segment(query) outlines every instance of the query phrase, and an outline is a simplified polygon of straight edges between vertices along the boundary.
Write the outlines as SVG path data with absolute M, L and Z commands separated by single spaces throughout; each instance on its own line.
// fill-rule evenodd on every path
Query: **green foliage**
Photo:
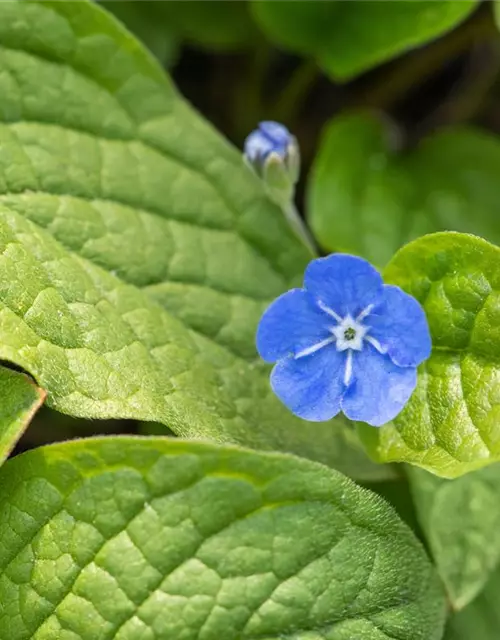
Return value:
M 359 429 L 366 446 L 378 460 L 409 462 L 423 467 L 438 475 L 451 478 L 485 466 L 500 459 L 500 439 L 498 431 L 500 379 L 500 299 L 498 293 L 500 285 L 500 249 L 477 237 L 455 233 L 440 233 L 424 237 L 409 244 L 398 252 L 384 272 L 385 280 L 401 287 L 419 300 L 426 311 L 433 342 L 432 356 L 420 366 L 417 388 L 402 413 L 391 423 L 377 430 L 361 425 Z
M 36 386 L 32 380 L 25 375 L 0 366 L 0 396 L 2 400 L 0 407 L 0 465 L 4 462 L 23 433 L 34 415 L 45 399 L 45 392 Z
M 41 448 L 8 461 L 0 470 L 0 640 L 441 640 L 451 608 L 446 640 L 497 639 L 500 545 L 499 470 L 500 450 L 500 248 L 498 219 L 500 146 L 496 138 L 473 128 L 455 127 L 434 133 L 412 149 L 388 118 L 350 111 L 332 121 L 324 134 L 308 187 L 308 220 L 322 249 L 361 254 L 385 269 L 384 278 L 414 295 L 425 307 L 433 338 L 432 357 L 420 367 L 417 389 L 402 414 L 379 430 L 339 418 L 327 423 L 307 423 L 295 417 L 272 395 L 268 367 L 256 357 L 255 330 L 264 308 L 282 292 L 299 285 L 312 254 L 286 222 L 292 203 L 276 206 L 236 150 L 183 100 L 161 67 L 172 66 L 188 42 L 188 63 L 203 57 L 208 66 L 186 78 L 187 91 L 207 93 L 207 104 L 224 103 L 217 116 L 238 141 L 252 122 L 280 113 L 302 144 L 305 167 L 309 164 L 315 120 L 291 124 L 307 103 L 304 98 L 320 67 L 342 82 L 446 32 L 473 12 L 477 1 L 352 2 L 105 1 L 11 0 L 0 3 L 0 363 L 12 362 L 36 378 L 0 366 L 0 464 L 4 462 L 44 399 L 54 410 L 49 438 L 72 437 L 90 424 L 73 418 L 133 419 L 123 428 L 174 437 L 116 437 L 83 440 Z M 450 43 L 474 42 L 474 56 L 483 30 L 491 31 L 491 12 L 484 6 Z M 325 94 L 322 118 L 331 117 L 337 95 L 349 95 L 345 105 L 356 103 L 359 81 Z M 94 422 L 89 429 L 119 432 L 123 422 Z M 272 48 L 273 42 L 307 57 L 305 64 Z M 486 237 L 439 232 L 399 247 L 424 234 L 453 229 Z M 144 40 L 148 53 L 107 10 Z M 431 50 L 433 65 L 450 42 Z M 419 67 L 418 53 L 398 64 Z M 237 52 L 220 67 L 221 52 Z M 407 475 L 394 462 L 410 462 Z M 417 537 L 427 542 L 432 563 Z M 380 495 L 356 486 L 347 475 Z
M 144 440 L 127 438 L 91 440 L 39 449 L 8 462 L 0 472 L 0 524 L 10 520 L 11 526 L 0 526 L 0 603 L 0 639 L 5 640 L 75 638 L 134 640 L 138 638 L 228 640 L 239 638 L 342 640 L 358 637 L 368 640 L 440 640 L 444 615 L 444 599 L 434 571 L 419 542 L 381 499 L 355 485 L 333 470 L 293 457 L 163 439 Z
M 491 578 L 483 591 L 472 604 L 457 614 L 452 616 L 447 627 L 444 640 L 497 640 L 500 623 L 499 593 L 500 587 L 500 568 L 498 568 Z
M 236 51 L 253 48 L 263 40 L 263 34 L 280 45 L 313 58 L 334 78 L 345 80 L 446 32 L 464 20 L 477 5 L 477 0 L 431 0 L 414 2 L 403 5 L 352 0 L 348 3 L 331 0 L 320 2 L 298 2 L 261 0 L 229 2 L 222 0 L 171 0 L 164 2 L 149 0 L 106 0 L 100 3 L 118 17 L 163 60 L 170 59 L 164 56 L 174 51 L 176 41 L 183 40 L 211 50 Z
M 6 292 L 0 301 L 0 356 L 27 369 L 48 392 L 48 405 L 73 416 L 100 418 L 125 417 L 163 422 L 178 434 L 227 441 L 267 449 L 293 451 L 335 466 L 347 446 L 340 422 L 307 426 L 289 413 L 273 395 L 268 382 L 268 367 L 256 362 L 254 335 L 258 319 L 269 301 L 299 280 L 310 256 L 238 154 L 186 105 L 151 58 L 128 35 L 95 6 L 87 3 L 1 3 L 0 8 L 0 113 L 4 122 L 0 127 L 0 288 Z M 358 447 L 352 454 L 358 466 L 373 467 Z M 120 60 L 108 68 L 102 60 Z
M 386 119 L 360 112 L 334 119 L 325 131 L 309 184 L 308 210 L 309 222 L 320 244 L 328 251 L 344 251 L 359 254 L 383 267 L 402 245 L 424 234 L 451 229 L 479 235 L 500 244 L 500 224 L 497 217 L 492 215 L 500 200 L 498 169 L 500 165 L 500 140 L 472 128 L 455 128 L 431 136 L 409 153 L 398 153 L 400 142 L 396 129 Z
M 482 590 L 500 560 L 500 510 L 498 506 L 498 496 L 500 492 L 500 465 L 496 464 L 454 480 L 444 480 L 415 467 L 407 468 L 419 520 L 426 537 L 439 573 L 446 587 L 451 604 L 455 610 L 462 609 Z
M 405 51 L 437 37 L 455 26 L 470 14 L 478 4 L 475 0 L 428 0 L 408 2 L 367 2 L 363 0 L 310 2 L 254 0 L 252 6 L 255 17 L 268 36 L 279 44 L 296 52 L 313 57 L 330 76 L 339 80 L 347 80 Z

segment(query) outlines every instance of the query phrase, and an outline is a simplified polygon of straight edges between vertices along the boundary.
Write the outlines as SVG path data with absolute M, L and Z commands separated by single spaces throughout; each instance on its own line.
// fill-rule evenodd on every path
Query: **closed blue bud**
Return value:
M 246 138 L 244 146 L 244 154 L 246 159 L 255 170 L 271 188 L 291 189 L 298 179 L 300 167 L 300 155 L 297 140 L 284 125 L 271 121 L 265 121 L 260 123 L 258 128 Z
M 380 426 L 392 420 L 404 407 L 414 390 L 417 382 L 417 366 L 430 356 L 431 340 L 426 315 L 417 300 L 395 286 L 385 285 L 376 269 L 359 257 L 341 254 L 334 254 L 327 257 L 313 260 L 306 269 L 303 288 L 291 290 L 277 298 L 264 313 L 257 330 L 257 348 L 263 360 L 276 363 L 271 375 L 271 386 L 278 397 L 296 415 L 310 421 L 327 421 L 342 411 L 351 420 L 365 422 L 373 426 Z

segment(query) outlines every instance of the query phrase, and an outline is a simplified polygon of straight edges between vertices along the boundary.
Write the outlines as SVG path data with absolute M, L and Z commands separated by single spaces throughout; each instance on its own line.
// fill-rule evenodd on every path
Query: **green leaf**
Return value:
M 347 80 L 406 51 L 435 38 L 450 30 L 465 19 L 477 5 L 476 0 L 420 0 L 409 2 L 366 2 L 362 0 L 353 0 L 346 2 L 327 0 L 323 2 L 303 2 L 254 0 L 252 6 L 255 17 L 267 35 L 274 41 L 288 49 L 314 58 L 325 71 L 336 80 Z
M 367 481 L 357 480 L 363 487 L 372 491 L 379 495 L 393 507 L 400 518 L 416 533 L 419 538 L 423 538 L 420 526 L 418 521 L 408 480 L 400 468 L 394 466 L 394 478 L 374 481 Z M 396 470 L 400 472 L 396 476 Z M 387 465 L 380 465 L 385 467 Z
M 500 4 L 499 0 L 494 0 L 493 3 L 493 12 L 496 24 L 500 29 Z
M 329 251 L 340 250 L 362 255 L 376 264 L 383 266 L 402 245 L 424 234 L 444 230 L 453 230 L 480 235 L 491 241 L 500 243 L 500 224 L 494 212 L 500 199 L 498 168 L 500 164 L 500 140 L 473 128 L 457 128 L 444 131 L 425 140 L 413 151 L 398 155 L 398 133 L 389 122 L 372 114 L 358 113 L 334 119 L 326 130 L 312 172 L 308 192 L 308 216 L 310 225 L 319 243 Z
M 444 480 L 417 468 L 407 468 L 419 520 L 426 537 L 439 573 L 446 587 L 451 604 L 457 611 L 472 601 L 483 588 L 500 560 L 500 507 L 498 497 L 500 490 L 500 464 L 468 474 L 455 480 Z
M 130 418 L 162 422 L 179 435 L 227 441 L 264 449 L 293 451 L 334 466 L 345 447 L 336 435 L 342 423 L 308 424 L 290 414 L 274 396 L 269 386 L 269 368 L 257 359 L 254 340 L 257 323 L 265 307 L 279 294 L 300 282 L 310 254 L 288 226 L 280 210 L 266 197 L 262 184 L 243 163 L 240 152 L 232 148 L 181 99 L 152 57 L 105 12 L 88 2 L 0 2 L 0 357 L 29 371 L 48 393 L 48 405 L 72 416 L 96 418 Z M 370 470 L 373 466 L 359 449 L 355 457 Z
M 500 249 L 477 237 L 452 232 L 429 235 L 411 243 L 399 251 L 383 273 L 385 281 L 399 286 L 417 298 L 424 307 L 429 323 L 433 344 L 431 357 L 420 366 L 417 387 L 405 409 L 394 421 L 377 430 L 360 424 L 359 432 L 367 448 L 378 461 L 410 462 L 441 476 L 452 478 L 488 465 L 500 459 L 500 299 Z
M 213 640 L 255 639 L 278 640 L 346 640 L 361 637 L 365 640 L 440 640 L 444 618 L 444 600 L 436 574 L 419 542 L 383 500 L 323 466 L 289 456 L 266 454 L 167 439 L 109 438 L 68 443 L 32 451 L 9 462 L 0 472 L 0 635 L 1 640 L 46 640 L 80 638 L 127 640 L 179 638 Z
M 480 595 L 465 609 L 452 617 L 449 621 L 446 631 L 445 640 L 498 640 L 498 636 L 500 627 L 500 600 L 499 596 L 500 588 L 500 568 L 498 568 L 489 581 L 486 587 Z
M 141 42 L 145 44 L 161 63 L 169 67 L 176 61 L 179 48 L 179 37 L 175 34 L 174 30 L 160 14 L 158 10 L 159 2 L 147 0 L 105 0 L 99 4 L 115 15 Z
M 234 51 L 254 47 L 259 40 L 259 33 L 250 13 L 249 7 L 246 1 L 229 2 L 225 0 L 192 0 L 188 3 L 183 0 L 170 0 L 166 2 L 151 2 L 159 18 L 167 24 L 181 36 L 191 42 L 211 50 Z
M 0 396 L 2 400 L 0 404 L 0 465 L 4 462 L 31 421 L 35 413 L 43 403 L 46 394 L 26 375 L 0 366 Z

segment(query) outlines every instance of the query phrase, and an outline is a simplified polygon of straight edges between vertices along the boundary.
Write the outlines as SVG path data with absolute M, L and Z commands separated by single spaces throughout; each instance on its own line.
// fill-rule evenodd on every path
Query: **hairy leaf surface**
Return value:
M 110 438 L 69 443 L 39 449 L 9 461 L 0 472 L 0 640 L 111 640 L 199 640 L 351 640 L 441 640 L 445 602 L 435 573 L 420 543 L 383 500 L 324 466 L 290 456 L 267 454 L 168 439 Z
M 26 375 L 0 366 L 0 465 L 6 459 L 29 424 L 35 413 L 41 406 L 45 398 L 45 392 L 41 389 Z

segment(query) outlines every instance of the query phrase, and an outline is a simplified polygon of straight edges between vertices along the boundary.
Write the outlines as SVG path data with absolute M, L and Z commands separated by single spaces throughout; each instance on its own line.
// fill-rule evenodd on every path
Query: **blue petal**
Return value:
M 355 318 L 370 305 L 376 305 L 381 299 L 383 282 L 380 275 L 375 268 L 366 261 L 354 256 L 342 254 L 333 254 L 324 258 L 313 260 L 308 266 L 305 273 L 304 284 L 305 288 L 324 304 L 342 317 L 348 314 Z
M 384 304 L 365 320 L 365 324 L 371 327 L 369 335 L 375 338 L 386 351 L 396 365 L 416 367 L 431 354 L 431 338 L 425 313 L 418 301 L 395 286 L 385 285 L 383 289 Z
M 291 354 L 296 354 L 332 336 L 329 327 L 335 322 L 317 307 L 312 296 L 302 289 L 293 289 L 277 298 L 268 308 L 262 316 L 257 330 L 256 343 L 257 349 L 261 357 L 268 362 L 274 362 Z
M 286 149 L 291 140 L 291 135 L 288 129 L 283 125 L 277 122 L 271 121 L 262 121 L 259 125 L 259 130 L 270 140 L 277 146 Z
M 267 155 L 273 151 L 273 143 L 263 134 L 257 130 L 251 133 L 246 139 L 244 145 L 244 153 L 249 160 L 253 162 L 259 159 L 264 159 Z
M 277 363 L 271 374 L 271 385 L 275 393 L 280 399 L 295 415 L 310 421 L 326 421 L 335 416 L 340 410 L 340 399 L 345 388 L 343 382 L 346 355 L 337 351 L 334 345 L 330 345 L 311 355 L 296 359 L 289 357 Z
M 349 419 L 357 421 L 362 421 L 374 426 L 380 426 L 390 421 L 401 412 L 415 388 L 417 380 L 417 369 L 408 367 L 404 368 L 396 366 L 389 357 L 381 354 L 367 343 L 362 350 L 354 353 L 353 370 L 353 378 L 342 399 L 342 410 Z

